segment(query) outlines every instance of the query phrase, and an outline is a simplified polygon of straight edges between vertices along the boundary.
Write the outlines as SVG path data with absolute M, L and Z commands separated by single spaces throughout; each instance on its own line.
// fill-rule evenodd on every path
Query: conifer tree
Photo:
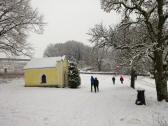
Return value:
M 78 69 L 76 64 L 74 63 L 70 63 L 69 67 L 68 78 L 68 87 L 73 88 L 77 88 L 79 85 L 80 87 L 81 81 Z

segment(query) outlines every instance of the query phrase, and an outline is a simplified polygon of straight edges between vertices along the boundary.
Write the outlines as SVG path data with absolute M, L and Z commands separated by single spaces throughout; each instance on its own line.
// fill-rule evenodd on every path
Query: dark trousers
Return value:
M 99 85 L 97 85 L 99 84 L 95 85 L 97 91 L 99 92 Z
M 113 84 L 115 84 L 115 80 L 113 80 Z
M 95 94 L 97 90 L 96 91 L 97 87 L 98 86 L 94 85 L 94 88 Z
M 93 90 L 94 84 L 91 84 L 91 93 Z

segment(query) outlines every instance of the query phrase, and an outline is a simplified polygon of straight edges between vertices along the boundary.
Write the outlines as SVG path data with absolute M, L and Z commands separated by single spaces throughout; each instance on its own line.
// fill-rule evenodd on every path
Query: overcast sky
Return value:
M 90 44 L 88 40 L 89 36 L 85 33 L 88 33 L 89 28 L 92 28 L 96 24 L 102 23 L 106 25 L 115 25 L 120 22 L 120 17 L 115 13 L 106 13 L 101 10 L 100 4 L 100 0 L 32 0 L 32 4 L 33 8 L 37 8 L 40 14 L 44 15 L 44 21 L 48 24 L 45 26 L 45 30 L 42 35 L 32 34 L 29 35 L 28 42 L 32 44 L 32 45 L 35 49 L 35 52 L 34 57 L 42 57 L 44 51 L 48 44 L 53 43 L 63 43 L 69 40 L 73 40 L 81 42 L 88 45 Z

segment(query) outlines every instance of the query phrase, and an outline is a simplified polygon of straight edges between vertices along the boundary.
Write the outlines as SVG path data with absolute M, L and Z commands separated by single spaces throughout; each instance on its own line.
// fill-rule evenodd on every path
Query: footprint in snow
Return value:
M 138 119 L 134 118 L 129 120 L 128 119 L 127 123 L 132 124 L 140 124 L 141 121 Z
M 120 121 L 124 121 L 124 118 L 121 118 Z
M 43 120 L 46 121 L 49 119 L 46 117 L 44 117 Z

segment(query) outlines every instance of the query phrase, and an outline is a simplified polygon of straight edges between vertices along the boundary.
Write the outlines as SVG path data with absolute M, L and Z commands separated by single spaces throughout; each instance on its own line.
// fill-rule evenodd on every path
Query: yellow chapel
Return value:
M 24 72 L 25 86 L 28 87 L 38 87 L 36 86 L 43 87 L 67 87 L 68 85 L 68 65 L 69 65 L 68 61 L 65 56 L 61 56 L 63 57 L 52 57 L 38 58 L 34 58 L 29 61 L 25 66 L 24 68 Z

